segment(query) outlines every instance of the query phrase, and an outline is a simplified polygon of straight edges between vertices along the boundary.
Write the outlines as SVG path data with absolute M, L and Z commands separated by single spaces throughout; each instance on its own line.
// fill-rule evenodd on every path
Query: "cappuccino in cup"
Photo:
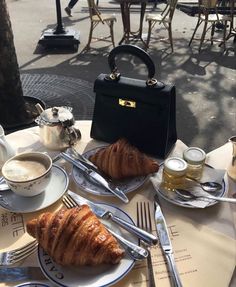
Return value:
M 26 181 L 34 179 L 38 177 L 39 177 L 45 173 L 47 169 L 46 169 L 45 165 L 40 162 L 39 162 L 32 160 L 11 160 L 5 167 L 4 172 L 5 176 L 10 180 L 15 181 Z
M 10 188 L 14 192 L 19 195 L 29 197 L 37 195 L 43 192 L 47 186 L 50 180 L 51 175 L 52 161 L 50 157 L 47 154 L 39 152 L 29 152 L 16 155 L 5 162 L 2 168 L 2 174 Z

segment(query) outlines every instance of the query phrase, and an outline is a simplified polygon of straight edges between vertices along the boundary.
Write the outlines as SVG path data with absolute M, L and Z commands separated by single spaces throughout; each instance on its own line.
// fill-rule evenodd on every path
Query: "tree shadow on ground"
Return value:
M 174 53 L 170 53 L 168 43 L 152 46 L 148 51 L 154 62 L 156 67 L 156 75 L 157 79 L 166 83 L 175 83 L 177 92 L 177 101 L 176 105 L 178 137 L 188 145 L 196 145 L 206 150 L 207 152 L 219 146 L 219 143 L 224 144 L 231 135 L 236 133 L 235 128 L 235 97 L 232 93 L 233 84 L 233 77 L 235 66 L 230 52 L 227 56 L 222 54 L 222 49 L 208 48 L 200 54 L 189 48 L 186 40 L 182 38 L 174 40 Z M 24 73 L 37 74 L 49 74 L 60 75 L 77 78 L 90 82 L 92 86 L 96 78 L 100 73 L 110 73 L 107 61 L 107 57 L 112 47 L 110 46 L 100 47 L 96 49 L 95 47 L 85 53 L 81 52 L 74 54 L 68 59 L 53 67 L 48 68 L 31 69 L 27 70 L 28 63 L 24 64 Z M 128 55 L 123 55 L 117 61 L 118 67 L 122 75 L 131 78 L 147 79 L 147 70 L 144 64 L 140 60 Z M 226 109 L 229 113 L 223 113 Z M 35 61 L 39 60 L 38 56 Z

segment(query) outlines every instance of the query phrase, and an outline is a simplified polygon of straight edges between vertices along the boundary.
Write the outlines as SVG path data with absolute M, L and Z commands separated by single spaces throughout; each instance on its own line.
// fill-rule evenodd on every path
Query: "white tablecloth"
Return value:
M 168 225 L 171 231 L 171 237 L 177 266 L 181 275 L 183 286 L 190 287 L 198 286 L 217 287 L 221 287 L 236 286 L 236 276 L 234 275 L 233 282 L 229 283 L 232 276 L 236 261 L 235 227 L 236 217 L 236 205 L 225 203 L 220 203 L 208 208 L 202 209 L 190 209 L 176 206 L 160 198 L 160 203 Z M 135 191 L 128 194 L 130 201 L 128 205 L 121 203 L 118 199 L 111 197 L 102 198 L 86 193 L 78 188 L 71 178 L 70 182 L 69 189 L 89 198 L 94 200 L 111 202 L 124 210 L 136 221 L 135 207 L 137 201 L 153 201 L 153 197 L 156 192 L 153 187 L 150 181 L 144 184 L 144 186 Z M 32 150 L 45 151 L 45 148 L 41 145 L 39 137 L 39 128 L 36 127 L 16 132 L 7 136 L 7 139 L 16 150 L 17 153 Z M 213 151 L 207 155 L 207 162 L 214 167 L 218 169 L 226 169 L 231 159 L 231 144 L 227 144 Z M 152 256 L 155 274 L 158 287 L 166 287 L 170 286 L 169 279 L 166 275 L 166 269 L 163 256 L 159 247 L 152 249 Z M 145 263 L 141 266 L 137 265 L 134 270 L 118 283 L 114 286 L 148 286 L 146 279 L 146 267 Z M 89 137 L 91 121 L 79 121 L 75 124 L 80 128 L 82 135 L 82 139 L 76 144 L 76 149 L 81 152 L 102 144 Z M 174 155 L 181 156 L 183 151 L 187 147 L 179 140 L 178 140 L 172 153 Z M 22 263 L 21 266 L 37 266 L 36 253 Z M 229 187 L 228 196 L 232 196 L 236 191 L 236 183 L 226 177 L 225 178 Z M 71 168 L 69 164 L 63 163 L 70 177 Z M 9 283 L 4 283 L 0 286 L 12 286 L 15 284 Z M 58 152 L 54 152 L 48 151 L 51 156 L 55 156 Z M 138 281 L 136 275 L 140 275 Z M 145 271 L 140 273 L 140 269 Z

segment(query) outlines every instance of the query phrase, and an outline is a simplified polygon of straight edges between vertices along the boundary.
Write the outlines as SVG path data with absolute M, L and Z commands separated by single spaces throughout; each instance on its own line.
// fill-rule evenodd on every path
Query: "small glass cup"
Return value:
M 161 187 L 168 190 L 173 191 L 177 188 L 183 188 L 183 187 L 185 183 L 185 177 L 187 169 L 187 164 L 183 159 L 176 157 L 170 157 L 165 160 L 164 165 Z
M 236 180 L 236 136 L 232 136 L 228 141 L 232 143 L 232 158 L 230 163 L 227 169 L 227 173 L 229 177 L 233 179 L 235 182 Z
M 198 180 L 201 178 L 205 161 L 206 157 L 206 156 L 205 152 L 201 149 L 196 147 L 190 147 L 185 150 L 183 154 L 183 159 L 187 162 L 188 166 L 187 170 L 186 177 Z

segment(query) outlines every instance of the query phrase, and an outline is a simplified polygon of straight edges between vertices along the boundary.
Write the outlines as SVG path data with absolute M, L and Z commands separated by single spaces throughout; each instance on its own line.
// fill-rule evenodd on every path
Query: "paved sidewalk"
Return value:
M 177 91 L 177 125 L 179 138 L 189 145 L 199 146 L 207 151 L 207 152 L 225 143 L 230 136 L 236 134 L 236 104 L 235 81 L 236 59 L 230 48 L 225 55 L 217 43 L 212 46 L 207 42 L 202 52 L 198 54 L 198 42 L 194 41 L 192 47 L 188 47 L 188 43 L 196 23 L 196 19 L 176 9 L 173 22 L 174 54 L 170 53 L 169 44 L 164 42 L 151 42 L 149 52 L 156 65 L 156 75 L 159 80 L 175 83 Z M 32 0 L 7 0 L 11 20 L 13 29 L 18 60 L 21 74 L 34 75 L 43 74 L 77 79 L 88 83 L 89 99 L 94 96 L 92 89 L 93 83 L 100 72 L 108 73 L 107 57 L 111 47 L 103 43 L 95 44 L 96 48 L 86 53 L 81 53 L 87 42 L 90 22 L 88 14 L 87 4 L 86 0 L 80 0 L 73 10 L 73 17 L 69 18 L 64 11 L 67 4 L 67 0 L 61 0 L 63 22 L 66 27 L 70 27 L 80 32 L 80 39 L 81 43 L 77 52 L 57 50 L 44 50 L 36 45 L 43 30 L 55 27 L 56 23 L 56 14 L 55 1 L 42 0 L 38 1 Z M 131 77 L 146 78 L 146 67 L 137 60 L 131 61 L 126 56 L 119 66 L 122 74 Z M 122 38 L 123 30 L 119 7 L 117 3 L 99 0 L 103 12 L 116 14 L 118 20 L 114 27 L 116 44 Z M 133 31 L 138 27 L 138 16 L 136 7 L 132 16 Z M 156 33 L 161 36 L 167 36 L 166 30 L 157 27 Z M 105 31 L 106 25 L 102 25 L 98 30 L 102 35 Z M 159 3 L 156 11 L 160 11 L 165 5 Z M 147 34 L 147 23 L 144 22 L 144 34 Z M 153 4 L 149 4 L 147 10 L 151 11 Z M 228 49 L 232 45 L 232 39 L 227 44 Z M 222 31 L 218 31 L 218 35 L 222 36 Z M 87 118 L 91 118 L 91 114 L 87 114 Z M 62 97 L 66 97 L 65 90 Z M 79 90 L 77 96 L 79 97 Z

